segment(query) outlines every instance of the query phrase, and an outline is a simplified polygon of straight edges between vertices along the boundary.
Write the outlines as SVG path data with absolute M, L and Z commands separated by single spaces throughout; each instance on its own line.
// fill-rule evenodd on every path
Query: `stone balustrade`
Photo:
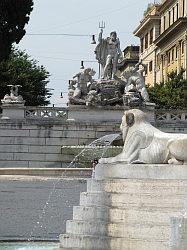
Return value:
M 25 110 L 25 118 L 28 119 L 34 119 L 57 118 L 61 119 L 62 118 L 67 118 L 68 116 L 68 109 L 65 107 L 29 107 L 27 106 Z M 171 123 L 183 122 L 187 122 L 187 110 L 164 110 L 160 109 L 155 111 L 155 120 L 156 122 Z
M 25 113 L 24 117 L 27 119 L 60 119 L 64 118 L 65 119 L 69 118 L 68 116 L 68 112 L 69 108 L 65 107 L 50 107 L 32 106 L 26 106 L 25 109 Z M 179 123 L 181 122 L 186 123 L 187 121 L 187 110 L 170 110 L 158 109 L 160 110 L 155 110 L 155 122 L 158 123 Z M 2 115 L 0 112 L 0 117 L 1 119 Z
M 155 112 L 155 116 L 156 122 L 171 123 L 183 122 L 187 122 L 187 111 L 185 110 L 156 110 Z
M 58 119 L 67 118 L 67 108 L 61 107 L 38 107 L 30 106 L 32 107 L 27 106 L 25 110 L 25 118 L 28 119 L 47 119 L 45 118 Z

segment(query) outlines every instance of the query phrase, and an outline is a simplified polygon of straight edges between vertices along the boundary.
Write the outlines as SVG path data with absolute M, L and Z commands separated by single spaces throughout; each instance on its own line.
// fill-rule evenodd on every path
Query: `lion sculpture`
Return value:
M 187 134 L 177 134 L 165 133 L 159 130 L 150 124 L 147 119 L 145 113 L 140 110 L 136 109 L 131 109 L 133 110 L 125 111 L 120 128 L 121 129 L 124 143 L 123 151 L 118 155 L 114 157 L 108 158 L 101 158 L 99 162 L 102 163 L 107 163 L 122 162 L 132 164 L 138 163 L 153 164 L 160 164 L 164 163 L 173 164 L 187 164 Z

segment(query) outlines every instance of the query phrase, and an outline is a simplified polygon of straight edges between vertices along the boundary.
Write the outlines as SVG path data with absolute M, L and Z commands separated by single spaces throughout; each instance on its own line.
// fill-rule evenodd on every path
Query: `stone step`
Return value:
M 144 194 L 148 193 L 152 194 L 153 193 L 158 194 L 161 192 L 166 195 L 175 193 L 176 195 L 185 193 L 187 189 L 187 181 L 181 180 L 138 180 L 120 179 L 104 180 L 88 179 L 87 184 L 87 192 L 98 192 L 103 191 L 107 192 L 126 193 L 139 193 Z
M 129 209 L 124 209 L 112 208 L 101 206 L 74 206 L 73 209 L 73 220 L 80 220 L 84 221 L 91 220 L 98 220 L 108 222 L 115 222 L 134 223 L 154 223 L 165 224 L 170 222 L 170 218 L 172 217 L 176 217 L 181 216 L 181 215 L 183 211 L 181 210 L 176 209 L 172 208 L 165 211 L 162 209 Z
M 75 248 L 91 250 L 105 250 L 110 249 L 110 240 L 112 240 L 108 237 L 94 236 L 83 235 L 79 236 L 80 235 L 62 234 L 64 235 L 60 235 L 60 247 L 63 248 Z
M 160 240 L 158 241 L 150 240 L 139 240 L 116 237 L 111 238 L 111 237 L 96 236 L 84 235 L 79 235 L 63 234 L 65 235 L 60 235 L 60 249 L 70 249 L 89 250 L 138 250 L 170 250 L 169 243 L 168 241 L 164 241 Z
M 85 250 L 81 248 L 82 249 L 78 248 L 66 248 L 58 247 L 60 248 L 56 248 L 52 250 Z
M 182 209 L 184 206 L 184 195 L 177 195 L 179 196 L 172 195 L 164 196 L 161 194 L 157 195 L 149 194 L 133 194 L 125 193 L 121 194 L 111 193 L 104 193 L 100 192 L 94 193 L 82 192 L 80 195 L 80 205 L 83 206 L 90 206 L 94 205 L 105 206 L 113 206 L 122 208 L 135 207 L 140 207 L 144 208 L 149 207 L 154 207 L 177 208 Z
M 105 221 L 110 221 L 109 213 L 110 209 L 109 207 L 103 206 L 74 206 L 73 209 L 73 220 L 93 220 L 91 219 Z
M 165 225 L 151 224 L 137 224 L 139 223 L 129 225 L 125 223 L 108 223 L 100 221 L 78 221 L 68 220 L 66 224 L 66 231 L 68 234 L 81 235 L 89 235 L 102 236 L 117 237 L 121 237 L 129 239 L 134 238 L 132 239 L 143 240 L 166 240 L 170 238 L 171 236 L 171 225 L 169 224 Z
M 140 180 L 144 179 L 145 180 L 149 179 L 156 180 L 182 180 L 187 181 L 187 164 L 182 165 L 166 164 L 124 164 L 123 162 L 119 162 L 117 163 L 98 164 L 95 169 L 95 179 L 101 180 L 116 179 L 135 179 Z

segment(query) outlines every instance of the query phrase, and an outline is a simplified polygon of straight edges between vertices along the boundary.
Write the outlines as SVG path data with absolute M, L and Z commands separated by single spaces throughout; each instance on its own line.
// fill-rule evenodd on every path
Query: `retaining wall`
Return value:
M 67 154 L 63 154 L 60 146 L 82 145 L 86 145 L 98 138 L 107 134 L 118 133 L 120 125 L 121 119 L 115 119 L 108 121 L 97 120 L 97 117 L 91 121 L 83 120 L 67 120 L 68 117 L 60 119 L 55 117 L 47 118 L 40 117 L 40 119 L 33 118 L 33 119 L 27 117 L 23 119 L 8 119 L 6 120 L 0 119 L 0 168 L 28 168 L 38 168 L 49 167 L 56 168 L 67 167 L 74 157 L 71 153 Z M 171 119 L 169 120 L 164 116 L 157 116 L 155 125 L 164 132 L 181 133 L 187 133 L 187 124 L 185 119 Z

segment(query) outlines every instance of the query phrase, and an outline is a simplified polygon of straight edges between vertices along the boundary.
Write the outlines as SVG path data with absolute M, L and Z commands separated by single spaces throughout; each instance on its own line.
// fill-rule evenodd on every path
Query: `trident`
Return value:
M 106 22 L 103 21 L 99 22 L 99 27 L 101 31 L 100 33 L 101 35 L 100 37 L 102 42 L 102 34 L 104 28 L 105 30 L 106 25 L 105 27 L 105 23 Z M 101 63 L 99 63 L 99 80 L 101 76 Z M 101 50 L 100 52 L 100 59 L 101 57 Z

